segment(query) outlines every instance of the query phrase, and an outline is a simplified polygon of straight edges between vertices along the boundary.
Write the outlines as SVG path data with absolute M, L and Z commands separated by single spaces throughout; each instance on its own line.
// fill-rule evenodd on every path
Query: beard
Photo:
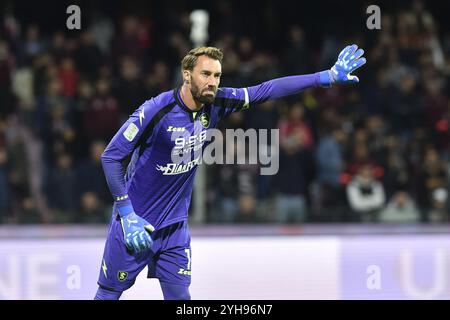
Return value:
M 203 94 L 207 91 L 210 91 L 210 89 L 206 88 L 202 90 L 199 87 L 194 81 L 191 76 L 190 80 L 191 86 L 190 90 L 193 97 L 195 101 L 200 103 L 207 104 L 211 104 L 214 102 L 217 90 L 213 90 L 215 94 Z

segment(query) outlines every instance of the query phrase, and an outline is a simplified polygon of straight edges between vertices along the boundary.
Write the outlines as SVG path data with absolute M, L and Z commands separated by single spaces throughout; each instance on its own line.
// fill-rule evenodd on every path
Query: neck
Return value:
M 180 94 L 181 98 L 186 106 L 191 110 L 193 111 L 197 111 L 201 109 L 203 107 L 203 103 L 202 103 L 195 101 L 194 97 L 193 97 L 191 92 L 186 84 L 183 84 L 181 88 Z

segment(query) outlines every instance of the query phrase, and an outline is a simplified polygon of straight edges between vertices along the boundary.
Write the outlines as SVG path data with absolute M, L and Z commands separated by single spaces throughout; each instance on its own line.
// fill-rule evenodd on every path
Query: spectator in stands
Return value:
M 0 38 L 0 120 L 14 110 L 14 96 L 11 90 L 11 80 L 13 68 L 14 58 L 10 52 L 9 45 Z
M 73 169 L 72 157 L 66 153 L 62 153 L 57 156 L 56 168 L 50 172 L 49 182 L 47 195 L 49 202 L 49 206 L 55 211 L 57 220 L 67 222 L 73 220 L 77 208 L 76 199 L 73 195 L 76 195 L 76 173 Z
M 62 91 L 64 96 L 72 98 L 74 97 L 77 91 L 77 87 L 79 79 L 79 74 L 75 67 L 75 64 L 72 58 L 68 57 L 63 58 L 59 68 L 58 76 L 60 81 L 62 84 Z
M 410 187 L 412 179 L 411 169 L 405 156 L 404 148 L 402 148 L 398 136 L 391 134 L 385 137 L 385 144 L 383 150 L 379 159 L 385 171 L 383 178 L 383 183 L 385 187 L 388 198 L 393 197 L 398 190 L 406 190 Z
M 275 221 L 279 223 L 298 222 L 307 220 L 307 211 L 308 191 L 314 174 L 312 150 L 313 142 L 311 130 L 309 126 L 303 118 L 304 108 L 301 103 L 296 103 L 290 108 L 288 118 L 281 120 L 279 124 L 280 132 L 280 166 L 278 174 L 278 190 L 277 203 L 274 217 Z
M 449 209 L 448 190 L 444 188 L 438 188 L 432 191 L 431 208 L 428 212 L 427 215 L 429 222 L 436 223 L 443 223 L 448 222 L 450 217 L 449 213 Z
M 77 172 L 76 176 L 77 198 L 78 198 L 77 202 L 81 202 L 81 200 L 86 193 L 92 193 L 96 198 L 100 206 L 104 206 L 105 204 L 110 202 L 110 194 L 106 184 L 100 159 L 102 153 L 106 147 L 106 144 L 102 141 L 98 140 L 91 143 L 89 157 L 80 163 L 76 171 Z
M 341 221 L 344 219 L 345 193 L 340 179 L 345 166 L 344 157 L 344 149 L 343 145 L 346 143 L 347 137 L 346 133 L 341 128 L 334 128 L 329 131 L 329 133 L 320 139 L 316 152 L 317 176 L 318 191 L 317 193 L 319 209 L 319 219 L 323 219 L 326 221 Z
M 385 201 L 385 193 L 383 185 L 378 181 L 374 179 L 371 165 L 363 165 L 357 174 L 347 186 L 347 195 L 350 206 L 354 213 L 354 221 L 373 222 L 377 221 L 379 211 L 384 207 Z
M 6 151 L 0 143 L 0 224 L 4 222 L 8 212 L 9 208 L 9 188 L 8 177 L 7 162 L 8 160 Z
M 268 130 L 267 133 L 268 139 L 266 144 L 261 138 L 258 142 L 260 152 L 267 152 L 268 155 L 273 150 L 278 151 L 275 145 L 272 145 L 276 142 L 271 141 L 271 130 L 278 126 L 279 118 L 279 111 L 282 105 L 279 101 L 271 100 L 262 104 L 257 108 L 249 110 L 245 121 L 244 128 L 250 128 Z M 277 176 L 269 175 L 259 175 L 257 178 L 257 206 L 256 211 L 259 213 L 263 220 L 266 220 L 274 211 L 272 200 L 276 191 L 275 184 Z
M 103 140 L 109 139 L 115 132 L 120 122 L 120 112 L 117 100 L 111 92 L 111 85 L 107 79 L 99 79 L 96 84 L 96 92 L 92 98 L 84 111 L 83 120 L 84 118 L 84 132 L 85 136 L 88 141 Z
M 141 71 L 137 61 L 131 56 L 122 56 L 120 60 L 120 75 L 116 85 L 114 91 L 119 103 L 121 113 L 128 115 L 132 113 L 136 107 L 141 104 L 144 100 L 149 98 L 145 91 L 144 83 L 141 79 Z
M 380 213 L 378 221 L 384 223 L 419 223 L 421 216 L 419 211 L 410 195 L 404 191 L 399 191 L 395 193 L 384 209 Z
M 80 223 L 95 223 L 104 224 L 108 222 L 110 218 L 110 208 L 106 208 L 102 201 L 98 197 L 96 193 L 88 191 L 88 192 L 83 193 L 80 199 L 81 209 L 75 217 L 75 222 Z
M 434 208 L 439 209 L 446 201 L 446 197 L 443 196 L 444 192 L 442 191 L 434 192 L 437 190 L 445 190 L 448 180 L 445 164 L 440 158 L 438 151 L 434 148 L 430 148 L 425 151 L 425 154 L 423 160 L 423 166 L 418 176 L 417 195 L 418 202 L 424 215 L 423 218 L 424 221 L 430 221 L 432 217 L 428 216 L 429 208 Z

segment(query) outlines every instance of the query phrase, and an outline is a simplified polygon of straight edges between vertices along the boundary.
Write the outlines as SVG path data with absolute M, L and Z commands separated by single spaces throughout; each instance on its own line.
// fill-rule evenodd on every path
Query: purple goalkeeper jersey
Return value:
M 189 109 L 183 102 L 180 96 L 180 88 L 168 91 L 146 101 L 134 112 L 113 138 L 102 155 L 102 161 L 106 178 L 117 208 L 126 208 L 131 209 L 158 229 L 187 219 L 195 175 L 200 159 L 201 153 L 195 151 L 201 150 L 207 145 L 206 130 L 217 126 L 218 122 L 232 112 L 245 109 L 254 104 L 297 93 L 303 89 L 321 84 L 319 73 L 281 78 L 268 81 L 254 87 L 242 88 L 219 88 L 214 103 L 204 105 L 202 109 L 196 112 Z M 182 162 L 173 160 L 173 155 L 185 155 Z M 122 164 L 131 155 L 126 173 Z

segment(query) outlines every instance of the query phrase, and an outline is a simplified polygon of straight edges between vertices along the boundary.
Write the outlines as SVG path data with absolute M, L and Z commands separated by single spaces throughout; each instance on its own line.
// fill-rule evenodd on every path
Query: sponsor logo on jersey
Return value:
M 188 172 L 200 163 L 201 158 L 199 157 L 185 164 L 182 164 L 172 163 L 165 165 L 167 166 L 156 165 L 156 169 L 159 171 L 163 172 L 163 175 L 175 175 L 184 173 Z

